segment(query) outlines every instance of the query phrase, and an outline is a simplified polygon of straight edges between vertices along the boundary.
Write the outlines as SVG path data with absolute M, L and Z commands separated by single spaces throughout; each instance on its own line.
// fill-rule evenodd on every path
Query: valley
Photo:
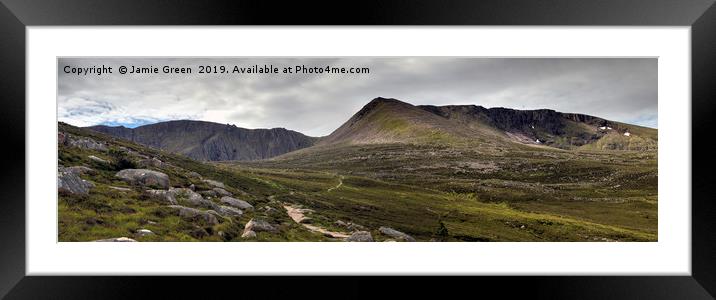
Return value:
M 59 182 L 67 182 L 73 188 L 59 189 L 60 241 L 86 241 L 127 238 L 137 241 L 462 241 L 483 242 L 516 241 L 658 241 L 657 130 L 576 114 L 566 114 L 547 110 L 523 111 L 465 106 L 416 106 L 395 99 L 375 98 L 327 137 L 314 138 L 292 133 L 278 136 L 290 146 L 280 151 L 269 150 L 261 139 L 237 139 L 221 143 L 221 155 L 206 155 L 209 141 L 240 134 L 211 129 L 215 125 L 199 123 L 203 138 L 182 137 L 180 146 L 171 146 L 184 129 L 199 126 L 183 120 L 180 126 L 154 125 L 151 133 L 113 128 L 79 128 L 59 123 Z M 152 170 L 166 175 L 168 183 L 160 185 L 144 179 Z M 143 174 L 137 180 L 118 177 L 120 171 L 130 169 Z

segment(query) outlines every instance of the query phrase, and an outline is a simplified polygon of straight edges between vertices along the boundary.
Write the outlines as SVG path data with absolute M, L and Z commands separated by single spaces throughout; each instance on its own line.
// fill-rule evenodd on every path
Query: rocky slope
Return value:
M 133 129 L 124 127 L 96 126 L 89 127 L 90 129 L 141 144 L 175 153 L 182 154 L 194 159 L 204 161 L 245 160 L 253 160 L 269 158 L 313 145 L 317 139 L 297 132 L 281 128 L 267 129 L 245 129 L 230 125 L 199 121 L 179 120 L 141 126 Z
M 90 130 L 58 123 L 58 161 L 57 184 L 58 192 L 59 240 L 63 242 L 76 241 L 119 242 L 171 241 L 354 241 L 353 235 L 369 236 L 371 241 L 397 240 L 396 236 L 406 241 L 415 241 L 412 237 L 389 227 L 383 222 L 368 233 L 369 228 L 348 222 L 334 220 L 343 226 L 339 233 L 325 229 L 319 222 L 326 222 L 325 218 L 299 204 L 277 200 L 277 194 L 286 192 L 278 184 L 249 172 L 228 170 L 209 163 L 195 161 L 186 157 L 161 151 Z
M 493 128 L 503 132 L 512 139 L 526 143 L 541 144 L 563 149 L 572 149 L 592 144 L 598 144 L 598 148 L 605 150 L 653 150 L 657 148 L 657 130 L 649 128 L 612 121 L 597 117 L 583 114 L 563 113 L 548 109 L 532 110 L 518 110 L 506 108 L 485 108 L 481 106 L 467 105 L 433 106 L 426 105 L 417 107 L 428 111 L 475 130 L 486 127 Z M 603 139 L 602 143 L 596 143 Z

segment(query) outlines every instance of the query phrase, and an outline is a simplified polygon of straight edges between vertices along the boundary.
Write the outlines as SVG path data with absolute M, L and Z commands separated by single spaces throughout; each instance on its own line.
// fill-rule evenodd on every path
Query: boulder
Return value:
M 372 242 L 374 241 L 370 232 L 364 231 L 357 231 L 352 234 L 352 235 L 345 239 L 346 242 Z
M 203 179 L 203 183 L 204 182 L 212 186 L 220 188 L 225 188 L 225 185 L 221 182 L 216 181 L 207 179 Z
M 169 176 L 161 172 L 145 169 L 126 169 L 118 172 L 115 176 L 124 180 L 132 184 L 136 184 L 148 187 L 152 187 L 164 189 L 169 189 Z
M 200 207 L 211 209 L 218 209 L 218 205 L 204 198 L 197 193 L 187 188 L 177 188 L 175 189 L 170 189 L 169 194 L 173 195 L 174 199 L 179 203 L 185 203 L 191 206 Z
M 65 144 L 71 146 L 80 148 L 93 150 L 106 151 L 107 147 L 102 143 L 98 142 L 91 138 L 85 137 L 77 137 L 69 135 L 65 137 Z
M 58 171 L 57 180 L 58 188 L 58 192 L 65 193 L 73 194 L 86 195 L 89 193 L 90 189 L 94 187 L 94 184 L 79 177 L 75 172 L 69 171 L 65 168 L 60 167 Z
M 110 162 L 106 160 L 93 155 L 89 155 L 88 158 L 94 161 L 105 164 L 109 164 Z
M 214 191 L 212 190 L 208 190 L 206 191 L 199 191 L 198 193 L 202 195 L 202 196 L 209 197 L 216 197 L 217 195 L 218 194 Z
M 217 212 L 223 216 L 228 217 L 240 217 L 243 215 L 243 211 L 240 210 L 236 208 L 228 206 L 223 206 L 223 205 L 218 207 Z
M 193 191 L 196 191 L 196 188 L 194 184 L 191 184 L 188 188 Z
M 175 199 L 174 194 L 169 191 L 165 190 L 146 190 L 145 189 L 144 194 L 151 199 L 160 200 L 158 201 L 166 202 L 169 204 L 173 205 L 177 204 L 177 200 Z
M 262 220 L 255 219 L 251 219 L 250 221 L 246 223 L 244 230 L 244 232 L 249 231 L 259 232 L 263 231 L 268 232 L 277 232 L 278 230 L 273 226 L 266 221 Z
M 365 231 L 366 229 L 367 228 L 361 225 L 349 222 L 346 226 L 347 229 L 353 231 Z
M 72 166 L 74 167 L 69 167 L 65 168 L 66 171 L 77 174 L 77 175 L 96 174 L 96 171 L 88 167 L 84 166 Z
M 412 237 L 411 236 L 404 233 L 396 230 L 389 227 L 384 227 L 384 226 L 379 228 L 380 233 L 393 238 L 400 241 L 400 240 L 408 242 L 415 242 L 416 240 Z
M 126 237 L 117 237 L 119 238 L 113 238 L 96 240 L 93 242 L 137 242 L 136 240 Z
M 218 223 L 218 219 L 212 214 L 208 212 L 182 206 L 176 205 L 169 205 L 168 207 L 172 208 L 177 212 L 179 216 L 189 221 L 202 221 L 213 225 Z
M 225 196 L 221 198 L 220 202 L 227 205 L 235 207 L 240 209 L 252 211 L 254 208 L 252 205 L 245 201 L 226 196 Z
M 107 186 L 111 189 L 112 189 L 120 191 L 127 192 L 132 191 L 130 190 L 132 189 L 123 187 Z
M 160 168 L 166 166 L 166 164 L 160 160 L 154 157 L 151 158 L 143 159 L 138 162 L 139 165 L 143 167 L 156 167 Z
M 202 180 L 202 176 L 198 173 L 193 171 L 190 172 L 185 175 L 189 178 L 195 179 Z
M 154 235 L 154 234 L 151 230 L 147 229 L 138 229 L 136 232 L 137 235 L 141 237 L 149 235 Z
M 215 195 L 222 196 L 232 196 L 232 194 L 224 189 L 222 188 L 220 188 L 216 187 L 218 188 L 214 188 L 211 190 L 217 194 Z
M 256 232 L 249 230 L 248 231 L 244 231 L 241 237 L 245 239 L 252 239 L 257 237 Z

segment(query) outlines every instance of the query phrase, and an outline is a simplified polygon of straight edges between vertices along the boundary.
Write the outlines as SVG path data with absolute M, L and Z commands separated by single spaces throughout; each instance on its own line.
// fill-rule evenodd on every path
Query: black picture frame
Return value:
M 708 189 L 712 183 L 715 161 L 711 137 L 716 97 L 713 81 L 716 77 L 716 7 L 713 0 L 608 0 L 571 0 L 407 1 L 297 2 L 278 3 L 274 1 L 198 1 L 74 0 L 56 1 L 0 0 L 0 82 L 3 155 L 0 208 L 0 295 L 9 298 L 65 298 L 69 299 L 144 298 L 153 295 L 209 298 L 212 293 L 222 293 L 233 288 L 240 289 L 242 298 L 252 293 L 273 297 L 292 295 L 292 290 L 318 285 L 320 291 L 343 297 L 374 293 L 376 286 L 385 286 L 400 294 L 410 291 L 444 296 L 451 292 L 463 293 L 462 289 L 441 287 L 455 282 L 475 291 L 498 289 L 501 296 L 603 299 L 621 298 L 668 299 L 713 299 L 716 293 L 716 202 Z M 435 282 L 433 278 L 415 277 L 401 282 L 388 278 L 284 278 L 281 288 L 274 288 L 275 279 L 264 278 L 122 277 L 50 277 L 25 275 L 25 199 L 26 167 L 25 140 L 25 62 L 27 26 L 72 26 L 78 25 L 443 25 L 568 25 L 591 26 L 691 26 L 692 134 L 692 219 L 692 276 L 618 276 L 482 277 L 475 279 L 448 279 L 451 283 Z M 242 289 L 246 286 L 266 285 L 266 288 Z

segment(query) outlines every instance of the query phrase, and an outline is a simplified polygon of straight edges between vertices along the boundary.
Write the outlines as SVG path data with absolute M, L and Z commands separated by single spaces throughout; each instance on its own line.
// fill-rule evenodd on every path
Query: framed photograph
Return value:
M 320 4 L 290 4 L 277 11 L 273 4 L 248 2 L 216 3 L 170 2 L 3 1 L 0 11 L 2 38 L 1 74 L 8 171 L 4 183 L 1 293 L 9 298 L 124 298 L 151 294 L 207 297 L 207 287 L 256 287 L 244 295 L 294 296 L 294 291 L 320 285 L 320 294 L 364 295 L 388 279 L 397 290 L 433 285 L 435 295 L 446 295 L 439 286 L 465 280 L 479 289 L 501 286 L 507 296 L 558 298 L 670 298 L 711 299 L 716 293 L 714 218 L 716 209 L 707 192 L 714 164 L 709 145 L 716 53 L 716 9 L 711 1 L 549 1 L 362 3 L 349 10 L 319 10 Z M 402 283 L 396 278 L 375 278 L 364 275 L 420 275 Z M 436 280 L 425 275 L 464 275 Z M 255 275 L 296 276 L 280 280 Z

